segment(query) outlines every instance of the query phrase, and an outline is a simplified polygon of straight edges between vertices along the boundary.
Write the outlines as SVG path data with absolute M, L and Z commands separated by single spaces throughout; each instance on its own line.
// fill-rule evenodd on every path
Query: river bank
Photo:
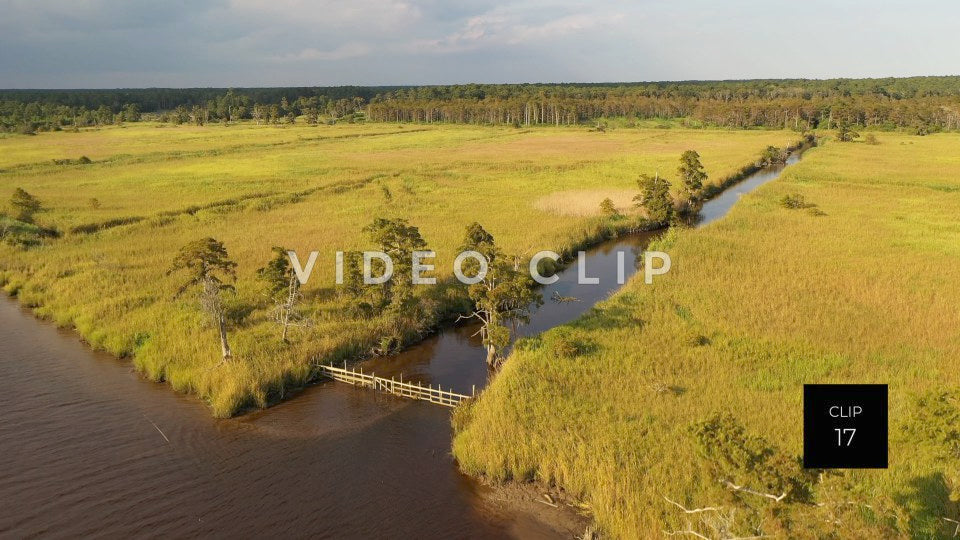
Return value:
M 46 205 L 39 221 L 60 230 L 139 215 L 147 219 L 86 234 L 73 234 L 23 251 L 0 243 L 0 283 L 40 316 L 77 331 L 95 349 L 130 358 L 144 376 L 200 398 L 218 418 L 274 404 L 315 377 L 315 360 L 339 363 L 418 341 L 425 330 L 462 309 L 438 288 L 436 298 L 422 290 L 424 312 L 407 331 L 399 332 L 374 297 L 355 301 L 334 287 L 333 264 L 321 264 L 306 289 L 303 307 L 312 324 L 292 331 L 290 343 L 281 343 L 269 300 L 265 299 L 256 271 L 270 259 L 272 245 L 305 253 L 371 248 L 362 230 L 376 217 L 405 218 L 438 254 L 439 279 L 445 279 L 467 224 L 479 220 L 506 252 L 527 254 L 549 247 L 572 250 L 611 233 L 611 224 L 599 218 L 580 219 L 535 208 L 531 204 L 542 195 L 584 189 L 635 189 L 638 171 L 673 170 L 682 151 L 697 148 L 712 177 L 719 180 L 736 173 L 769 145 L 786 146 L 796 140 L 796 132 L 630 129 L 600 134 L 556 127 L 527 131 L 486 127 L 438 126 L 382 133 L 376 126 L 297 126 L 281 129 L 210 126 L 159 130 L 136 125 L 87 133 L 45 133 L 12 146 L 33 156 L 68 154 L 80 140 L 99 149 L 90 164 L 0 173 L 0 183 L 12 189 L 25 184 Z M 165 273 L 181 247 L 204 236 L 218 239 L 238 265 L 228 329 L 235 361 L 221 363 L 219 343 L 193 298 L 170 299 L 182 283 L 179 276 Z M 110 160 L 121 149 L 130 159 Z
M 744 173 L 736 182 L 726 181 L 727 190 L 713 195 L 702 208 L 695 226 L 704 227 L 724 217 L 744 195 L 779 177 L 785 168 L 798 162 L 805 151 L 813 147 L 813 141 L 809 140 L 791 146 L 785 163 L 764 167 L 750 166 L 744 167 Z M 508 478 L 488 476 L 484 474 L 477 477 L 483 482 L 493 487 L 503 498 L 518 500 L 528 505 L 540 504 L 536 493 L 557 492 L 558 486 L 552 482 L 534 475 Z M 577 314 L 569 313 L 545 323 L 536 317 L 542 316 L 537 312 L 531 328 L 523 328 L 522 336 L 531 336 L 576 322 L 593 310 L 595 305 L 601 305 L 611 293 L 615 294 L 621 287 L 614 287 L 599 295 L 591 296 L 588 302 L 581 306 Z M 591 522 L 585 522 L 583 510 L 591 507 L 575 497 L 566 495 L 558 498 L 566 521 L 592 527 Z M 660 237 L 667 229 L 659 229 L 654 231 L 648 231 L 632 248 L 634 266 L 639 263 L 642 251 L 653 241 Z M 471 423 L 471 404 L 465 404 L 463 410 L 455 411 L 454 424 L 455 435 Z M 610 256 L 600 272 L 607 280 L 612 280 L 613 264 Z M 470 350 L 448 350 L 443 354 L 450 355 L 470 356 Z M 473 343 L 472 356 L 481 357 L 483 352 L 479 343 Z M 569 288 L 564 295 L 574 296 L 583 293 L 582 285 L 579 289 Z M 384 364 L 364 364 L 378 371 L 390 367 Z M 598 257 L 593 254 L 589 259 L 591 268 L 596 268 Z M 622 250 L 625 246 L 619 245 L 609 251 L 613 253 Z M 526 349 L 528 345 L 522 342 L 517 345 L 522 349 Z M 638 319 L 638 330 L 643 323 Z M 482 392 L 477 399 L 485 398 Z M 518 395 L 517 399 L 526 399 Z

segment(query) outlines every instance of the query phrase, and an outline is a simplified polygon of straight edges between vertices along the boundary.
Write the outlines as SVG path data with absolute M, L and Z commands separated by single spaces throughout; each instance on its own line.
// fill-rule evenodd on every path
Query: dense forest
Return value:
M 368 119 L 376 121 L 396 121 L 513 124 L 575 124 L 615 117 L 643 119 L 690 119 L 706 125 L 742 128 L 754 127 L 783 128 L 802 130 L 820 127 L 833 128 L 842 123 L 861 127 L 908 128 L 924 131 L 960 129 L 960 77 L 919 77 L 898 79 L 707 81 L 610 85 L 474 85 L 399 89 L 376 96 L 368 107 Z
M 153 89 L 83 90 L 0 90 L 0 131 L 28 133 L 140 121 L 146 113 L 150 119 L 168 122 L 201 124 L 212 121 L 232 121 L 252 119 L 262 122 L 290 121 L 304 115 L 309 122 L 323 115 L 335 120 L 354 113 L 377 95 L 393 90 L 397 87 L 344 87 L 307 88 L 253 88 Z
M 884 129 L 909 129 L 919 133 L 960 129 L 960 76 L 875 79 L 706 81 L 645 83 L 452 85 L 448 86 L 198 89 L 48 90 L 0 90 L 0 130 L 28 133 L 140 120 L 147 113 L 151 119 L 175 123 L 225 122 L 250 119 L 260 123 L 340 121 L 419 122 L 532 125 L 542 124 L 563 125 L 591 123 L 608 118 L 649 119 L 683 119 L 697 125 L 743 128 L 760 127 L 802 130 L 845 125 Z

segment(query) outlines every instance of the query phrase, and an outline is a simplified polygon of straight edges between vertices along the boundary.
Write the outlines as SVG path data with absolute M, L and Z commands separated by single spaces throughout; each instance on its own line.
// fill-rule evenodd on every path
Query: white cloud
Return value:
M 587 14 L 583 13 L 558 18 L 539 25 L 517 25 L 513 30 L 514 34 L 511 43 L 519 43 L 545 39 L 550 39 L 564 36 L 571 34 L 596 30 L 602 31 L 618 25 L 625 20 L 625 15 L 621 13 L 603 14 Z
M 406 49 L 413 52 L 450 53 L 469 51 L 491 46 L 513 46 L 528 43 L 538 43 L 547 42 L 573 34 L 583 33 L 596 30 L 601 31 L 619 25 L 626 17 L 621 13 L 575 13 L 558 17 L 535 23 L 523 23 L 525 17 L 501 9 L 497 9 L 468 19 L 461 28 L 439 39 L 420 39 L 407 44 Z
M 352 42 L 341 45 L 331 50 L 320 50 L 312 47 L 303 49 L 296 53 L 292 54 L 279 55 L 275 57 L 277 60 L 286 61 L 334 61 L 360 57 L 365 56 L 374 51 L 374 47 L 370 44 L 359 42 Z

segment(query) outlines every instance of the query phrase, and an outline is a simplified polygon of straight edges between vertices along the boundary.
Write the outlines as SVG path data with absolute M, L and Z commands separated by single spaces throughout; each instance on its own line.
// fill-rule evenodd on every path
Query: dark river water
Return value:
M 266 536 L 340 538 L 422 538 L 555 537 L 558 531 L 525 513 L 491 501 L 488 489 L 459 473 L 450 454 L 450 409 L 423 402 L 416 402 L 332 382 L 315 385 L 275 407 L 233 419 L 215 420 L 199 401 L 140 378 L 127 363 L 87 349 L 73 333 L 37 320 L 10 299 L 0 301 L 0 536 L 124 537 Z M 432 383 L 464 393 L 487 382 L 485 354 L 472 326 L 453 327 L 398 355 L 364 362 L 364 371 Z M 635 261 L 653 234 L 611 240 L 587 252 L 587 275 L 600 277 L 600 285 L 578 285 L 576 263 L 560 274 L 560 281 L 543 289 L 544 304 L 520 333 L 533 334 L 574 319 L 617 288 L 617 251 L 623 251 L 627 277 L 635 273 Z M 705 204 L 701 226 L 724 215 L 741 195 L 778 176 L 781 167 L 761 171 Z M 555 291 L 580 300 L 560 304 L 549 300 Z

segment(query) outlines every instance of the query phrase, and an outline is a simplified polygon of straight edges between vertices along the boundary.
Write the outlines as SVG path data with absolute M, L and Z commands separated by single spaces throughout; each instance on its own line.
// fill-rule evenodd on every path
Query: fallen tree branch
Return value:
M 685 535 L 690 535 L 694 536 L 703 540 L 711 540 L 710 538 L 696 532 L 688 529 L 689 530 L 677 531 L 672 532 L 664 530 L 663 533 L 668 536 Z
M 713 540 L 708 537 L 689 529 L 685 530 L 679 531 L 668 531 L 664 530 L 662 531 L 666 536 L 689 535 L 705 540 Z M 724 537 L 723 540 L 757 540 L 770 537 L 766 535 L 762 535 L 760 536 L 738 537 Z
M 736 485 L 729 481 L 722 481 L 729 489 L 767 498 L 774 500 L 776 502 L 780 502 L 785 499 L 789 492 L 785 492 L 778 496 L 770 494 L 759 492 L 743 486 Z
M 678 503 L 664 496 L 663 498 L 668 502 L 681 509 L 684 513 L 691 514 L 712 511 L 719 511 L 723 509 L 723 507 L 708 507 L 692 509 L 688 509 L 684 507 Z
M 731 532 L 735 526 L 735 519 L 736 509 L 727 510 L 723 506 L 695 508 L 689 509 L 677 502 L 663 495 L 663 497 L 667 502 L 678 508 L 686 514 L 699 514 L 700 524 L 704 527 L 712 530 L 715 538 L 710 537 L 695 530 L 690 520 L 685 520 L 685 529 L 675 531 L 661 530 L 667 536 L 689 535 L 704 540 L 752 540 L 769 537 L 765 535 L 743 537 L 733 536 Z

